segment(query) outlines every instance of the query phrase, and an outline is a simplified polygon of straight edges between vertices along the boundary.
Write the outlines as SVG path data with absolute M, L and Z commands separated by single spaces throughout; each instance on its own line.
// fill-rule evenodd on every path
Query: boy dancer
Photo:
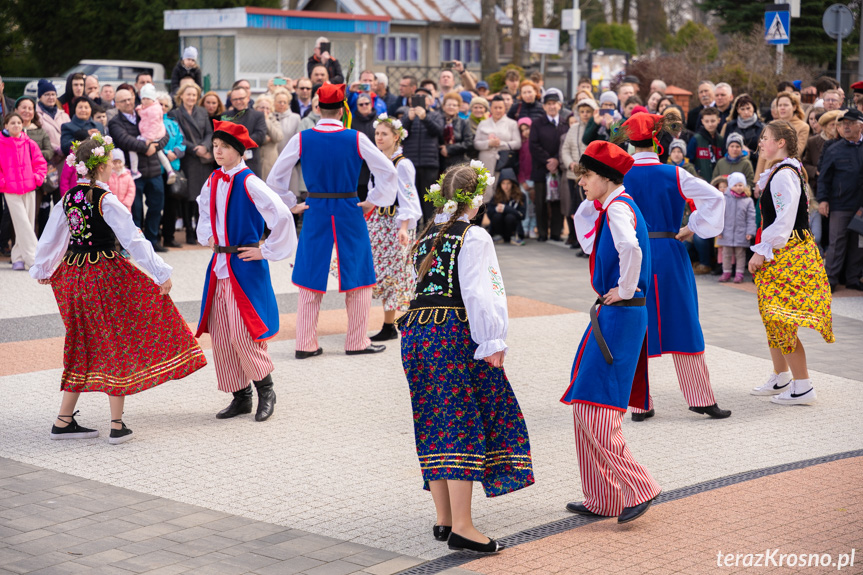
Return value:
M 373 287 L 376 281 L 369 233 L 363 214 L 376 206 L 387 207 L 394 203 L 399 182 L 394 164 L 364 134 L 344 127 L 341 121 L 344 109 L 345 84 L 323 84 L 317 93 L 321 117 L 315 128 L 296 135 L 289 141 L 270 172 L 267 182 L 296 213 L 307 209 L 304 218 L 292 280 L 300 288 L 297 319 L 296 358 L 303 359 L 321 354 L 316 331 L 322 297 L 326 290 L 332 252 L 335 244 L 338 261 L 339 292 L 345 292 L 348 321 L 348 330 L 345 345 L 346 354 L 351 355 L 383 352 L 385 345 L 372 344 L 366 333 Z M 298 205 L 295 194 L 288 189 L 293 168 L 298 161 L 302 162 L 304 179 L 309 191 L 307 203 Z M 358 203 L 357 186 L 360 168 L 364 160 L 367 164 L 374 178 L 375 185 L 364 202 Z
M 599 296 L 590 312 L 591 322 L 582 339 L 574 363 L 570 386 L 560 401 L 573 405 L 576 442 L 584 501 L 566 504 L 569 511 L 590 516 L 618 516 L 618 523 L 630 522 L 645 513 L 661 490 L 648 471 L 633 459 L 621 431 L 621 424 L 628 405 L 645 407 L 648 395 L 645 344 L 647 329 L 646 293 L 648 289 L 651 263 L 647 227 L 637 206 L 621 185 L 625 173 L 632 167 L 633 159 L 619 147 L 606 141 L 595 141 L 588 146 L 579 161 L 579 183 L 585 190 L 588 201 L 583 202 L 574 217 L 577 236 L 584 252 L 590 254 L 591 284 Z
M 636 114 L 623 124 L 623 131 L 635 148 L 634 165 L 624 178 L 626 190 L 641 210 L 649 231 L 652 266 L 651 285 L 647 297 L 648 331 L 648 356 L 655 357 L 668 353 L 672 354 L 680 388 L 691 411 L 719 419 L 730 417 L 731 411 L 718 408 L 710 382 L 708 369 L 704 358 L 705 344 L 699 320 L 697 294 L 693 270 L 683 241 L 694 234 L 702 238 L 712 238 L 721 233 L 724 226 L 724 197 L 718 190 L 679 167 L 661 164 L 658 156 L 653 150 L 654 137 L 661 128 L 662 115 Z M 632 408 L 632 421 L 641 421 L 654 415 L 653 402 L 651 397 L 646 409 Z M 692 200 L 695 206 L 686 227 L 680 227 L 687 200 Z
M 203 187 L 197 201 L 200 213 L 197 229 L 198 243 L 210 246 L 215 252 L 208 267 L 197 337 L 206 332 L 211 334 L 218 386 L 221 391 L 234 393 L 230 405 L 215 416 L 220 420 L 252 412 L 252 381 L 257 389 L 259 399 L 255 420 L 264 421 L 272 415 L 276 401 L 271 374 L 273 366 L 268 354 L 266 341 L 276 335 L 279 329 L 278 309 L 271 282 L 267 260 L 281 260 L 290 256 L 297 244 L 293 219 L 290 212 L 278 196 L 246 166 L 242 156 L 246 150 L 257 146 L 243 125 L 214 120 L 213 147 L 214 160 L 222 167 L 213 173 Z M 272 231 L 264 244 L 259 243 L 266 225 Z

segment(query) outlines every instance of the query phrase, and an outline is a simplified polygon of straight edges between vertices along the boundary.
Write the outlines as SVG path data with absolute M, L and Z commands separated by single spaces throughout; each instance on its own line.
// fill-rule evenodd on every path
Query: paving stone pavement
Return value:
M 261 425 L 246 417 L 220 423 L 212 417 L 228 400 L 215 389 L 213 367 L 129 399 L 125 418 L 137 437 L 123 446 L 108 446 L 104 439 L 51 443 L 46 434 L 60 398 L 56 392 L 60 370 L 34 366 L 29 374 L 0 377 L 0 404 L 8 406 L 0 447 L 0 573 L 351 573 L 391 573 L 448 553 L 429 533 L 434 516 L 430 496 L 422 491 L 413 442 L 410 408 L 396 344 L 381 355 L 346 358 L 341 352 L 344 335 L 322 337 L 325 355 L 305 362 L 293 359 L 293 340 L 271 343 L 279 401 L 275 418 Z M 623 423 L 630 447 L 666 490 L 736 473 L 862 447 L 863 363 L 860 352 L 863 330 L 854 302 L 835 312 L 837 344 L 828 345 L 803 332 L 820 401 L 814 407 L 784 408 L 747 394 L 771 368 L 753 294 L 699 277 L 699 292 L 713 386 L 721 406 L 734 410 L 731 420 L 711 421 L 686 411 L 669 358 L 651 362 L 651 376 L 658 416 L 644 424 Z M 586 261 L 561 248 L 533 244 L 520 248 L 501 245 L 498 250 L 508 293 L 566 307 L 574 312 L 512 319 L 506 368 L 525 414 L 530 434 L 537 484 L 507 497 L 486 500 L 478 487 L 473 502 L 476 525 L 495 538 L 566 517 L 562 504 L 581 496 L 569 410 L 557 401 L 566 387 L 574 349 L 588 321 L 585 312 L 594 298 L 587 283 Z M 1 291 L 17 295 L 0 303 L 0 330 L 8 342 L 47 337 L 57 309 L 49 290 L 3 268 L 0 272 Z M 175 300 L 189 321 L 194 321 L 207 252 L 172 250 L 165 259 L 175 267 Z M 79 421 L 108 433 L 107 403 L 101 395 L 83 395 Z M 288 282 L 290 266 L 282 261 L 273 273 L 281 304 L 295 307 L 295 288 Z M 34 331 L 10 339 L 6 329 L 41 323 Z M 339 296 L 327 295 L 335 308 Z

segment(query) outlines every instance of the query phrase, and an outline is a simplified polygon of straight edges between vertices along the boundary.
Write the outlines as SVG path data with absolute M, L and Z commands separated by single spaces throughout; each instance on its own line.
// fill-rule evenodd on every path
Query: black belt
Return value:
M 613 364 L 613 357 L 602 333 L 598 320 L 598 307 L 605 305 L 623 307 L 642 307 L 646 305 L 646 298 L 632 298 L 628 300 L 622 300 L 606 305 L 600 297 L 590 308 L 590 319 L 592 327 L 591 331 L 602 353 L 607 364 Z
M 358 197 L 358 195 L 356 191 L 352 192 L 336 193 L 315 193 L 309 192 L 306 198 L 331 199 L 344 199 Z
M 234 253 L 238 253 L 240 248 L 257 248 L 260 244 L 257 243 L 253 244 L 249 244 L 234 246 L 225 246 L 213 245 L 213 251 L 217 254 Z
M 665 238 L 676 239 L 677 235 L 677 232 L 649 232 L 648 235 L 649 239 Z

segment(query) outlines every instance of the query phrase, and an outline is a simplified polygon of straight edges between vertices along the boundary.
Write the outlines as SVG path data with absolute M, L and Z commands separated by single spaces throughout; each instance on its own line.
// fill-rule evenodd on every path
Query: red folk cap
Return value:
M 599 140 L 590 143 L 583 153 L 579 162 L 583 167 L 611 180 L 621 180 L 634 164 L 634 159 L 624 150 L 615 144 Z
M 317 95 L 319 99 L 319 106 L 323 109 L 337 109 L 342 108 L 345 100 L 346 88 L 346 84 L 323 84 L 317 91 Z
M 214 129 L 213 138 L 217 138 L 222 140 L 242 154 L 248 149 L 257 148 L 258 146 L 249 136 L 247 128 L 243 125 L 227 121 L 212 120 Z
M 622 125 L 627 132 L 628 138 L 631 142 L 652 142 L 654 135 L 659 129 L 664 118 L 662 115 L 646 113 L 635 113 L 627 120 Z
M 858 82 L 851 84 L 850 88 L 852 89 L 854 93 L 863 94 L 863 81 L 858 81 Z

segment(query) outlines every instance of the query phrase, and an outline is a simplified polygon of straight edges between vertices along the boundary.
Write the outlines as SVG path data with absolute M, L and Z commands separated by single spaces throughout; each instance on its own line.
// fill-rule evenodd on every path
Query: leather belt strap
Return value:
M 260 244 L 257 243 L 253 244 L 249 244 L 234 246 L 221 246 L 217 245 L 213 246 L 213 251 L 217 254 L 223 254 L 238 253 L 240 248 L 254 248 L 259 247 Z
M 622 307 L 642 307 L 646 305 L 646 298 L 632 298 L 628 300 L 623 300 L 609 304 L 604 304 L 601 298 L 598 298 L 595 303 L 591 306 L 590 311 L 591 331 L 606 362 L 609 365 L 613 363 L 613 357 L 601 330 L 598 320 L 598 311 L 599 307 L 606 305 Z
M 359 197 L 356 191 L 353 192 L 335 193 L 315 193 L 309 192 L 307 196 L 308 198 L 329 199 L 341 199 Z
M 649 232 L 648 235 L 649 239 L 666 238 L 672 239 L 676 239 L 677 233 L 673 232 Z

